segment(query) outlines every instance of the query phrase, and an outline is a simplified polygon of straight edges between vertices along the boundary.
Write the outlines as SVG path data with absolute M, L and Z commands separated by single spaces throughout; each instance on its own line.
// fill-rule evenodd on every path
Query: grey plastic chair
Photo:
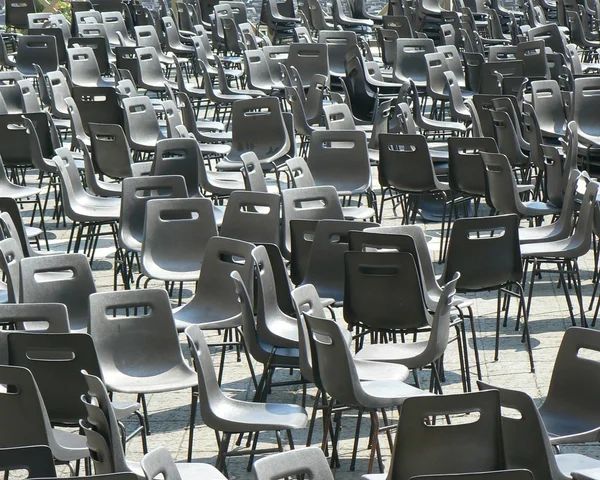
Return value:
M 302 428 L 307 424 L 307 415 L 305 409 L 297 405 L 270 403 L 246 402 L 229 398 L 222 393 L 217 381 L 209 349 L 202 332 L 196 325 L 186 328 L 186 334 L 198 375 L 198 379 L 201 415 L 204 423 L 216 432 L 219 449 L 216 464 L 217 469 L 227 474 L 226 461 L 229 451 L 229 443 L 232 434 L 253 432 L 253 439 L 252 448 L 248 453 L 250 457 L 248 468 L 251 467 L 254 455 L 274 452 L 273 448 L 260 450 L 256 449 L 259 433 L 263 431 L 286 431 L 290 445 L 293 449 L 292 430 Z M 241 278 L 234 272 L 232 277 L 236 283 L 236 288 L 244 288 Z M 281 445 L 275 450 L 282 451 Z M 239 300 L 244 303 L 245 299 Z
M 111 197 L 120 198 L 121 194 L 121 184 L 109 182 L 97 178 L 104 175 L 97 175 L 92 156 L 89 151 L 84 142 L 79 142 L 79 146 L 83 154 L 83 161 L 84 159 L 86 185 L 91 193 L 99 197 Z
M 108 124 L 89 123 L 91 149 L 94 165 L 100 173 L 115 179 L 120 179 L 127 178 L 132 176 L 131 168 L 132 160 L 129 147 L 123 129 L 120 125 Z
M 280 195 L 271 193 L 248 191 L 234 191 L 229 197 L 223 218 L 223 222 L 220 231 L 221 236 L 233 238 L 252 243 L 267 243 L 280 245 L 280 213 L 281 199 Z
M 86 445 L 85 437 L 57 429 L 52 429 L 40 392 L 30 371 L 26 368 L 11 366 L 0 366 L 0 383 L 14 387 L 14 393 L 0 393 L 0 413 L 4 427 L 0 436 L 0 448 L 40 445 L 49 445 L 55 460 L 66 463 L 84 459 L 89 456 L 89 451 Z
M 316 353 L 316 365 L 325 391 L 336 401 L 346 406 L 358 409 L 360 414 L 365 411 L 369 412 L 371 423 L 371 433 L 370 437 L 371 453 L 367 472 L 372 473 L 375 454 L 378 450 L 378 440 L 379 428 L 378 411 L 386 408 L 400 406 L 408 397 L 426 395 L 423 391 L 400 382 L 376 381 L 361 383 L 346 340 L 340 326 L 333 320 L 321 318 L 305 313 L 304 315 L 307 321 L 312 351 Z M 331 422 L 331 410 L 334 403 L 332 399 L 326 414 L 326 421 Z M 357 449 L 357 438 L 355 438 L 351 468 L 354 469 L 354 462 Z M 379 457 L 379 469 L 383 472 L 383 464 Z M 357 424 L 359 429 L 361 415 Z M 327 423 L 324 432 L 328 430 Z M 337 431 L 334 441 L 337 441 Z
M 521 247 L 521 255 L 525 262 L 525 273 L 530 263 L 533 266 L 530 279 L 527 307 L 527 312 L 529 313 L 534 285 L 536 276 L 543 271 L 540 266 L 545 263 L 557 265 L 561 283 L 567 302 L 573 327 L 575 325 L 574 308 L 571 301 L 569 291 L 565 280 L 565 274 L 573 281 L 578 302 L 581 326 L 587 325 L 581 290 L 581 282 L 579 273 L 578 258 L 586 254 L 591 247 L 591 241 L 594 211 L 597 193 L 600 186 L 596 181 L 589 181 L 582 199 L 578 219 L 572 234 L 566 238 L 553 241 L 526 244 Z M 523 286 L 527 280 L 525 276 L 523 280 Z
M 146 205 L 146 214 L 140 259 L 142 274 L 148 278 L 146 285 L 150 278 L 167 282 L 194 282 L 198 280 L 203 261 L 204 253 L 210 238 L 218 234 L 213 212 L 213 206 L 210 200 L 202 198 L 194 198 L 180 199 L 171 198 L 150 200 Z M 163 240 L 168 237 L 172 240 L 167 245 Z
M 593 469 L 600 469 L 600 461 L 580 454 L 554 454 L 545 426 L 532 398 L 526 393 L 490 385 L 483 382 L 478 382 L 479 390 L 497 390 L 500 395 L 500 406 L 506 409 L 516 410 L 519 416 L 503 414 L 501 420 L 505 460 L 507 468 L 531 470 L 535 478 L 546 478 L 556 480 L 565 480 L 572 478 L 571 473 L 578 470 Z M 523 450 L 527 445 L 527 454 Z
M 94 294 L 89 297 L 90 319 L 90 332 L 95 344 L 107 389 L 119 393 L 133 393 L 139 395 L 143 409 L 145 424 L 150 429 L 145 398 L 145 394 L 173 391 L 192 388 L 190 426 L 195 422 L 196 402 L 195 389 L 197 382 L 195 374 L 187 365 L 183 357 L 176 331 L 167 294 L 164 290 L 149 289 L 145 290 L 110 292 Z M 122 312 L 125 308 L 130 316 L 125 316 Z
M 69 313 L 70 331 L 87 331 L 89 324 L 89 306 L 87 300 L 88 296 L 96 292 L 94 281 L 88 260 L 84 254 L 60 254 L 48 256 L 25 258 L 21 260 L 21 302 L 26 303 L 62 303 L 66 305 Z
M 167 137 L 161 130 L 150 98 L 146 96 L 135 96 L 137 97 L 126 98 L 122 100 L 124 115 L 124 128 L 129 145 L 136 153 L 133 160 L 137 160 L 140 155 L 154 153 L 155 148 L 158 141 Z
M 309 480 L 333 480 L 333 476 L 325 456 L 320 448 L 314 447 L 308 447 L 272 455 L 258 460 L 253 464 L 252 471 L 255 480 L 279 480 L 294 475 L 303 475 Z
M 363 480 L 408 479 L 422 475 L 447 474 L 501 470 L 508 468 L 524 468 L 512 465 L 505 458 L 504 446 L 506 442 L 505 432 L 501 425 L 500 399 L 497 392 L 477 392 L 468 394 L 435 396 L 407 399 L 401 407 L 395 445 L 388 475 L 364 475 Z M 472 421 L 467 423 L 451 424 L 437 418 L 446 415 L 461 415 Z M 464 459 L 460 454 L 467 446 L 471 449 L 475 449 L 478 453 Z M 429 462 L 422 462 L 422 455 L 427 455 Z
M 181 474 L 168 451 L 163 446 L 145 455 L 142 459 L 140 463 L 147 480 L 154 480 L 159 476 L 165 480 L 179 480 L 186 475 Z M 193 472 L 204 480 L 227 480 L 220 472 L 210 465 L 198 463 L 193 463 Z

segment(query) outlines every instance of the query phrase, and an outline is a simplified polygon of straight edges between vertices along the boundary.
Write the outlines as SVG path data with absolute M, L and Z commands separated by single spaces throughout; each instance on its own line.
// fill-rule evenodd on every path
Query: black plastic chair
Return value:
M 49 446 L 42 445 L 36 446 L 25 446 L 0 449 L 0 470 L 7 473 L 11 471 L 23 470 L 27 470 L 27 478 L 55 478 L 56 474 L 52 452 Z
M 448 280 L 457 272 L 462 273 L 456 288 L 460 292 L 472 292 L 498 290 L 498 303 L 496 323 L 496 336 L 495 359 L 498 359 L 501 298 L 502 292 L 519 298 L 517 328 L 519 328 L 519 317 L 523 314 L 523 339 L 526 343 L 532 372 L 534 371 L 533 357 L 523 288 L 521 284 L 523 273 L 518 235 L 518 215 L 502 215 L 493 217 L 463 218 L 455 221 L 451 235 L 443 278 Z M 508 307 L 505 312 L 505 318 L 508 313 Z

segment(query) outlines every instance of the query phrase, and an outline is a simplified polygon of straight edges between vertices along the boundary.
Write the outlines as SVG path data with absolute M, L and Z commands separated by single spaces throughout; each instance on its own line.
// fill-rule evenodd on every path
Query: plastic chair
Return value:
M 420 196 L 434 194 L 440 194 L 444 199 L 440 245 L 444 245 L 444 238 L 447 233 L 445 229 L 447 200 L 446 194 L 450 189 L 448 184 L 440 181 L 436 175 L 426 139 L 421 135 L 380 134 L 380 143 L 379 182 L 382 187 L 382 197 L 379 217 L 382 218 L 386 194 L 392 194 L 392 200 L 399 199 L 403 214 L 403 224 L 414 223 L 418 211 Z M 439 262 L 442 261 L 444 248 L 440 248 Z
M 521 469 L 511 469 L 507 470 L 483 472 L 458 474 L 445 474 L 423 475 L 412 477 L 412 480 L 533 480 L 533 475 L 529 470 Z
M 87 385 L 81 374 L 82 369 L 99 377 L 101 377 L 100 367 L 92 339 L 89 335 L 81 333 L 30 333 L 21 332 L 8 334 L 9 364 L 26 368 L 32 372 L 42 396 L 51 424 L 62 426 L 78 426 L 79 419 L 85 417 L 86 411 L 80 399 L 81 395 L 87 393 Z M 147 452 L 145 430 L 142 416 L 137 411 L 141 406 L 136 403 L 122 403 L 114 405 L 118 413 L 117 419 L 122 419 L 135 413 L 140 421 L 140 426 L 127 440 L 141 432 L 144 452 Z M 54 351 L 56 355 L 48 359 L 44 352 Z
M 567 274 L 574 284 L 579 306 L 581 326 L 587 325 L 583 304 L 578 264 L 578 258 L 586 254 L 591 247 L 591 237 L 596 193 L 599 187 L 597 182 L 589 181 L 582 199 L 578 219 L 572 234 L 566 238 L 546 242 L 545 241 L 522 245 L 521 254 L 526 263 L 525 272 L 530 263 L 533 266 L 529 289 L 527 310 L 529 312 L 536 275 L 543 271 L 540 266 L 545 263 L 556 264 L 569 309 L 572 324 L 575 325 L 573 307 L 565 280 L 564 275 Z
M 113 12 L 101 11 L 102 21 L 106 29 L 108 39 L 111 45 L 116 46 L 136 46 L 135 42 L 129 38 L 125 22 L 121 13 L 117 11 Z M 120 37 L 116 34 L 119 33 Z
M 0 448 L 29 446 L 36 445 L 48 445 L 52 451 L 54 458 L 60 462 L 67 463 L 87 458 L 89 454 L 86 444 L 85 437 L 51 427 L 47 412 L 42 397 L 31 372 L 25 368 L 13 366 L 0 366 L 0 381 L 5 385 L 11 386 L 11 393 L 5 392 L 0 395 L 0 411 L 2 415 L 3 433 L 0 437 Z
M 15 29 L 28 29 L 29 25 L 28 19 L 28 15 L 36 11 L 35 3 L 31 0 L 27 0 L 23 2 L 10 1 L 5 5 L 6 11 L 5 13 L 6 17 L 6 25 L 14 28 Z
M 54 478 L 56 474 L 52 452 L 49 446 L 39 445 L 37 446 L 26 446 L 0 449 L 0 471 L 8 472 L 12 470 L 27 470 L 27 478 Z
M 20 262 L 23 257 L 23 253 L 17 239 L 9 238 L 4 238 L 0 243 L 0 269 L 6 278 L 7 301 L 10 303 L 20 303 Z
M 229 443 L 232 434 L 250 432 L 254 434 L 252 449 L 248 452 L 250 456 L 249 469 L 256 454 L 273 452 L 273 449 L 257 450 L 258 434 L 263 431 L 275 431 L 286 430 L 291 445 L 293 446 L 291 430 L 304 427 L 307 422 L 307 415 L 305 409 L 296 405 L 249 402 L 244 402 L 232 399 L 222 394 L 215 374 L 211 356 L 202 331 L 197 327 L 188 327 L 185 331 L 198 375 L 199 392 L 201 413 L 203 421 L 217 433 L 217 440 L 219 448 L 216 464 L 217 469 L 227 475 L 226 460 L 229 453 Z M 236 284 L 236 289 L 244 288 L 240 275 L 233 272 L 232 276 Z M 239 302 L 245 307 L 246 298 L 242 298 Z M 280 446 L 277 450 L 282 451 Z
M 214 237 L 209 240 L 204 257 L 203 267 L 200 273 L 195 294 L 188 303 L 173 310 L 173 315 L 176 327 L 179 332 L 191 325 L 198 325 L 201 329 L 212 330 L 224 329 L 229 332 L 224 339 L 228 339 L 232 330 L 238 330 L 242 323 L 239 307 L 235 301 L 234 291 L 231 286 L 230 273 L 237 270 L 248 285 L 253 285 L 254 268 L 251 253 L 254 245 L 247 242 L 224 237 Z M 226 349 L 230 343 L 216 344 L 222 346 L 219 382 L 221 382 Z M 256 386 L 253 369 L 246 351 L 248 363 L 251 375 Z
M 217 169 L 224 170 L 239 170 L 243 165 L 239 156 L 249 150 L 255 152 L 264 168 L 271 169 L 283 161 L 284 157 L 290 150 L 291 142 L 281 110 L 279 100 L 275 97 L 258 98 L 239 100 L 232 105 L 232 150 L 227 157 L 217 164 Z
M 124 113 L 116 91 L 114 87 L 83 87 L 73 86 L 72 91 L 72 97 L 77 107 L 85 134 L 89 135 L 89 123 L 116 124 L 123 125 L 124 121 Z M 72 120 L 72 125 L 76 136 L 81 136 L 79 130 Z M 69 105 L 69 110 L 72 116 L 71 108 Z M 88 148 L 87 139 L 84 135 Z
M 165 85 L 168 85 L 172 88 L 178 88 L 176 83 L 165 78 L 162 69 L 159 57 L 156 51 L 153 47 L 136 48 L 137 63 L 138 61 L 139 81 L 138 86 L 152 92 L 165 92 Z
M 181 199 L 169 198 L 151 200 L 147 202 L 141 253 L 140 259 L 142 274 L 148 278 L 146 286 L 151 278 L 167 282 L 176 282 L 197 281 L 202 267 L 204 254 L 210 238 L 218 234 L 211 201 L 203 198 L 191 198 Z M 165 234 L 173 240 L 168 245 L 164 243 Z M 182 292 L 180 288 L 180 301 Z
M 507 467 L 513 469 L 526 469 L 531 471 L 536 479 L 540 477 L 565 480 L 570 478 L 572 471 L 596 468 L 600 466 L 598 460 L 579 454 L 561 454 L 555 455 L 549 440 L 548 434 L 532 398 L 526 393 L 490 385 L 483 382 L 478 382 L 479 390 L 497 390 L 500 395 L 500 404 L 503 409 L 510 409 L 520 414 L 511 416 L 503 414 L 501 419 L 504 450 Z M 528 444 L 528 454 L 524 455 L 522 448 Z
M 362 477 L 371 480 L 382 480 L 386 478 L 394 478 L 407 479 L 438 474 L 463 474 L 474 472 L 502 470 L 506 468 L 522 468 L 510 464 L 505 458 L 504 447 L 506 440 L 500 407 L 501 401 L 497 392 L 478 392 L 459 395 L 430 396 L 421 398 L 408 398 L 401 407 L 401 418 L 398 424 L 395 446 L 388 475 L 375 475 Z M 469 423 L 454 424 L 438 421 L 436 417 L 455 414 L 470 419 Z M 466 445 L 477 450 L 479 454 L 459 459 L 459 454 Z M 419 455 L 426 453 L 431 462 L 419 462 Z M 456 477 L 462 479 L 467 476 L 460 475 Z M 450 475 L 442 478 L 455 478 Z
M 90 321 L 90 333 L 94 341 L 107 389 L 119 393 L 136 393 L 141 400 L 146 428 L 150 429 L 145 398 L 145 394 L 174 391 L 192 388 L 192 396 L 190 418 L 190 426 L 195 422 L 197 377 L 187 365 L 182 354 L 175 327 L 167 294 L 164 290 L 150 289 L 145 290 L 111 292 L 94 294 L 89 297 Z M 127 310 L 128 316 L 122 314 L 123 309 Z
M 309 447 L 303 449 L 290 451 L 272 455 L 258 460 L 253 464 L 252 471 L 255 480 L 278 480 L 293 475 L 303 475 L 310 480 L 333 480 L 333 476 L 323 452 L 318 447 Z
M 408 83 L 411 79 L 419 89 L 423 89 L 426 85 L 426 77 L 427 68 L 425 60 L 425 54 L 436 52 L 432 39 L 420 39 L 402 38 L 397 40 L 396 49 L 396 59 L 394 65 L 394 81 L 401 83 Z
M 546 215 L 554 215 L 559 213 L 559 209 L 553 205 L 544 202 L 536 201 L 528 201 L 524 202 L 520 199 L 515 178 L 507 157 L 502 154 L 481 152 L 481 157 L 484 163 L 489 194 L 489 199 L 493 208 L 500 213 L 509 214 L 516 214 L 522 217 L 540 217 Z
M 538 80 L 531 82 L 532 94 L 532 103 L 538 119 L 543 136 L 549 138 L 555 138 L 564 136 L 566 132 L 567 121 L 559 86 L 557 82 L 553 80 Z
M 318 370 L 324 389 L 333 398 L 326 413 L 326 421 L 331 423 L 331 410 L 334 404 L 334 400 L 348 407 L 359 409 L 360 414 L 358 424 L 359 429 L 363 411 L 368 411 L 371 419 L 371 433 L 370 437 L 371 449 L 368 472 L 372 471 L 375 454 L 378 450 L 378 442 L 379 426 L 378 411 L 385 408 L 399 406 L 409 397 L 425 395 L 423 391 L 400 382 L 374 381 L 361 383 L 346 340 L 340 327 L 335 321 L 314 316 L 314 314 L 303 313 L 308 326 L 311 349 L 315 354 L 313 360 Z M 354 469 L 354 461 L 358 445 L 355 437 L 351 469 Z M 384 469 L 380 458 L 378 458 L 380 471 Z M 337 441 L 337 433 L 339 433 L 339 424 L 334 441 Z M 329 426 L 326 424 L 323 431 L 326 432 Z

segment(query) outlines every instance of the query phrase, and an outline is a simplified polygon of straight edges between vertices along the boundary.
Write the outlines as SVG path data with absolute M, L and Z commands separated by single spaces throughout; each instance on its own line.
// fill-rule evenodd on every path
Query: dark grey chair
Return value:
M 270 453 L 275 450 L 282 451 L 281 445 L 277 448 L 257 450 L 256 446 L 258 441 L 259 433 L 265 431 L 286 431 L 291 446 L 293 447 L 292 430 L 305 427 L 307 420 L 307 415 L 305 409 L 297 405 L 249 402 L 232 399 L 221 392 L 215 373 L 211 355 L 201 330 L 196 325 L 186 328 L 186 334 L 198 375 L 198 380 L 201 415 L 204 423 L 216 432 L 219 449 L 216 464 L 217 469 L 227 475 L 226 459 L 229 455 L 229 443 L 232 434 L 253 432 L 253 439 L 252 448 L 248 453 L 250 457 L 248 469 L 251 465 L 255 454 Z M 244 288 L 241 278 L 235 271 L 232 275 L 237 287 Z M 245 299 L 240 299 L 244 309 Z M 236 450 L 235 455 L 241 454 Z
M 99 293 L 89 296 L 90 322 L 90 332 L 97 350 L 99 360 L 106 385 L 111 392 L 136 394 L 140 397 L 146 426 L 149 430 L 148 413 L 145 398 L 145 394 L 173 391 L 191 388 L 192 392 L 190 419 L 190 426 L 195 422 L 197 378 L 185 362 L 178 339 L 167 294 L 164 290 L 149 289 L 143 290 Z M 193 429 L 190 429 L 190 444 Z M 140 338 L 140 331 L 145 333 Z M 123 310 L 129 315 L 125 317 Z
M 509 415 L 507 410 L 501 417 L 502 435 L 506 467 L 513 469 L 526 469 L 531 471 L 535 478 L 549 478 L 557 480 L 569 480 L 573 471 L 600 468 L 600 461 L 580 454 L 554 454 L 545 426 L 533 400 L 527 393 L 494 386 L 478 381 L 479 390 L 495 390 L 499 391 L 500 405 L 505 409 L 516 410 L 519 415 Z M 527 444 L 527 454 L 523 451 Z
M 506 436 L 501 422 L 500 399 L 497 392 L 477 392 L 465 394 L 421 397 L 407 399 L 401 407 L 395 445 L 388 474 L 367 476 L 362 478 L 373 480 L 383 480 L 387 478 L 408 479 L 422 475 L 447 474 L 501 470 L 507 468 L 525 468 L 511 465 L 505 458 L 504 446 L 506 442 Z M 439 416 L 459 414 L 472 421 L 467 423 L 453 424 L 442 421 Z M 479 453 L 465 458 L 459 455 L 467 445 Z M 427 454 L 428 462 L 421 462 L 423 454 Z

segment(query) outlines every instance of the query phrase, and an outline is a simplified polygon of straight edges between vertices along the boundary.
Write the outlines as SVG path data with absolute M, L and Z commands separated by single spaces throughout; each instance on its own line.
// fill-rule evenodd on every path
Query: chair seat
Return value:
M 147 372 L 142 364 L 138 371 L 125 372 L 108 368 L 103 369 L 107 390 L 120 393 L 129 393 L 133 394 L 142 393 L 157 393 L 166 392 L 198 386 L 197 374 L 188 367 L 184 365 L 176 365 L 173 369 L 158 372 L 151 370 L 155 367 L 151 365 Z
M 538 227 L 522 228 L 519 229 L 519 240 L 521 245 L 540 242 L 558 240 L 557 235 L 562 231 L 561 225 L 557 222 L 551 224 Z
M 427 347 L 428 341 L 413 342 L 390 344 L 377 344 L 367 345 L 356 354 L 357 359 L 395 363 L 403 365 L 410 369 L 422 367 L 422 363 L 418 357 L 424 352 Z
M 201 151 L 204 155 L 219 156 L 225 156 L 230 153 L 231 149 L 230 145 L 221 144 L 199 143 L 199 147 Z
M 222 122 L 206 120 L 204 119 L 200 119 L 196 121 L 197 128 L 200 130 L 206 130 L 210 132 L 218 132 L 223 135 L 227 135 L 231 140 L 231 132 L 224 132 L 225 128 L 224 124 Z
M 539 411 L 549 436 L 551 443 L 556 444 L 577 443 L 596 442 L 600 436 L 600 429 L 597 422 L 592 419 L 588 421 L 581 416 L 577 415 L 577 411 L 561 411 L 553 414 L 542 407 Z
M 565 239 L 547 242 L 543 242 L 521 245 L 521 256 L 529 258 L 576 258 L 588 252 L 581 252 L 580 246 L 581 242 L 573 237 L 570 237 Z
M 600 479 L 600 461 L 581 454 L 560 454 L 555 456 L 559 470 L 568 478 L 574 472 L 579 471 L 577 475 L 573 474 L 572 477 L 577 480 L 582 479 Z
M 524 209 L 520 213 L 527 216 L 540 216 L 552 214 L 556 214 L 560 213 L 560 209 L 548 203 L 536 201 L 528 201 L 523 203 Z
M 30 197 L 38 195 L 41 191 L 41 189 L 33 187 L 22 186 L 10 183 L 4 183 L 0 185 L 0 196 L 13 198 L 14 199 L 21 199 Z
M 29 239 L 36 238 L 41 235 L 42 235 L 43 232 L 41 228 L 30 226 L 25 226 L 25 230 L 27 238 Z
M 304 408 L 300 406 L 291 404 L 269 403 L 257 403 L 241 401 L 225 397 L 220 412 L 220 418 L 214 421 L 219 423 L 219 429 L 231 433 L 237 433 L 282 430 L 301 428 L 305 427 L 308 422 L 308 417 Z
M 112 404 L 117 420 L 121 420 L 126 418 L 136 412 L 140 410 L 141 406 L 139 403 L 133 402 L 112 402 Z
M 392 382 L 388 380 L 361 382 L 361 388 L 368 397 L 362 398 L 363 404 L 359 407 L 372 408 L 377 408 L 394 407 L 401 404 L 407 398 L 424 395 L 429 395 L 429 393 L 402 382 Z
M 52 430 L 53 439 L 55 444 L 51 446 L 53 455 L 58 461 L 69 462 L 85 458 L 89 456 L 89 452 L 85 436 L 65 431 L 54 427 Z
M 200 128 L 199 129 L 204 141 L 212 143 L 223 143 L 232 141 L 232 136 L 231 132 L 223 132 L 205 131 Z
M 361 207 L 352 206 L 342 207 L 344 219 L 349 220 L 366 220 L 375 217 L 375 210 L 370 207 L 359 206 Z
M 212 306 L 201 302 L 200 307 L 195 304 L 187 304 L 177 308 L 173 309 L 173 316 L 175 323 L 178 332 L 183 332 L 189 325 L 197 325 L 204 330 L 208 330 L 234 328 L 240 327 L 242 324 L 240 312 L 231 316 L 231 312 L 222 312 L 218 311 Z
M 355 359 L 354 362 L 357 370 L 358 376 L 361 381 L 386 381 L 390 382 L 394 381 L 403 382 L 409 375 L 409 369 L 402 365 L 381 362 L 377 362 L 359 359 Z

